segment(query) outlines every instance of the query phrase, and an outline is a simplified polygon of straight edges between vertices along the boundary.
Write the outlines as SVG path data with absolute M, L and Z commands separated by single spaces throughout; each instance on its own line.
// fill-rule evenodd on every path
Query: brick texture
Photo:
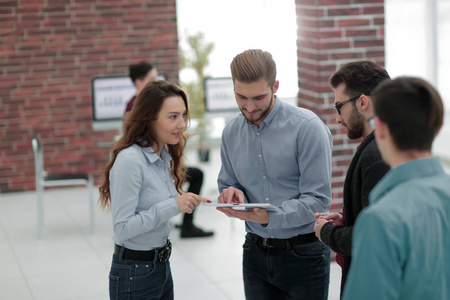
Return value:
M 18 0 L 1 2 L 0 14 L 0 193 L 30 190 L 34 190 L 34 162 L 30 139 L 36 134 L 41 134 L 45 149 L 45 167 L 50 172 L 92 172 L 95 176 L 97 185 L 102 170 L 109 156 L 107 148 L 98 147 L 98 143 L 111 141 L 118 131 L 96 132 L 92 130 L 91 77 L 116 74 L 127 74 L 129 64 L 144 60 L 155 63 L 159 71 L 164 72 L 170 82 L 178 83 L 178 44 L 175 0 L 115 0 L 101 1 L 79 0 L 66 1 L 62 0 Z
M 331 210 L 342 211 L 343 184 L 347 170 L 356 148 L 360 141 L 351 141 L 347 137 L 344 129 L 335 122 L 334 93 L 331 89 L 328 82 L 330 75 L 343 64 L 355 60 L 371 60 L 383 66 L 385 62 L 384 45 L 384 0 L 296 0 L 296 5 L 298 32 L 297 44 L 298 48 L 298 68 L 299 82 L 298 105 L 312 110 L 318 114 L 328 126 L 333 134 L 334 144 L 332 167 L 332 194 L 333 202 Z
M 175 0 L 110 0 L 106 1 L 76 0 L 69 1 L 57 0 L 13 0 L 1 2 L 0 12 L 0 193 L 34 189 L 34 165 L 30 139 L 37 133 L 41 134 L 45 147 L 46 169 L 51 172 L 92 172 L 97 182 L 108 157 L 108 149 L 97 147 L 98 143 L 111 141 L 116 131 L 92 132 L 91 77 L 103 75 L 126 74 L 129 63 L 145 60 L 155 63 L 171 82 L 178 83 L 178 49 Z M 334 138 L 332 191 L 333 195 L 333 210 L 340 210 L 342 205 L 342 186 L 350 160 L 359 141 L 349 141 L 343 129 L 334 122 L 333 93 L 328 86 L 328 77 L 343 63 L 358 59 L 370 59 L 384 66 L 384 0 L 295 0 L 298 30 L 299 105 L 315 111 L 329 127 Z

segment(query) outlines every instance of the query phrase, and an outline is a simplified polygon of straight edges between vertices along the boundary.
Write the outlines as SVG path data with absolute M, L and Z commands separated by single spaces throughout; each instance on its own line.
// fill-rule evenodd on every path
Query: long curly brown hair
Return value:
M 111 146 L 110 153 L 111 158 L 109 162 L 105 167 L 102 174 L 102 181 L 99 187 L 100 196 L 99 201 L 100 207 L 104 209 L 110 207 L 111 199 L 109 173 L 120 151 L 134 144 L 144 147 L 152 147 L 157 152 L 156 132 L 154 130 L 154 122 L 158 117 L 160 111 L 166 98 L 173 96 L 181 96 L 186 106 L 186 122 L 189 122 L 189 116 L 187 96 L 183 90 L 176 85 L 160 80 L 160 81 L 148 83 L 141 91 L 137 97 L 130 112 L 125 116 L 123 126 L 123 134 L 120 139 Z M 166 146 L 168 151 L 171 156 L 171 169 L 177 191 L 182 194 L 182 185 L 185 179 L 185 169 L 183 165 L 183 153 L 186 143 L 186 138 L 183 133 L 178 144 Z

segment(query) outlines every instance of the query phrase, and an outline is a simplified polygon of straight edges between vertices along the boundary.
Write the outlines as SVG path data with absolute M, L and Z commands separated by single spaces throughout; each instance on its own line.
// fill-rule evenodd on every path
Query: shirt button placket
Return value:
M 264 192 L 266 195 L 265 199 L 268 203 L 269 200 L 268 193 L 268 187 L 269 183 L 267 180 L 267 175 L 263 173 L 265 173 L 266 172 L 264 167 L 265 165 L 263 159 L 262 153 L 260 153 L 259 152 L 258 157 L 260 161 L 260 164 L 263 175 L 262 178 L 264 182 L 263 181 L 263 186 Z M 256 135 L 258 136 L 258 140 L 260 147 L 261 151 L 262 150 L 261 141 L 261 135 L 260 131 L 257 131 Z

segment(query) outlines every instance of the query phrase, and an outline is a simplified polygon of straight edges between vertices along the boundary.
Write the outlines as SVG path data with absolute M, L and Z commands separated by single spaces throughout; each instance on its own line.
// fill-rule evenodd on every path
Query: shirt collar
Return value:
M 274 94 L 275 100 L 275 102 L 272 108 L 269 113 L 261 123 L 261 125 L 264 124 L 265 125 L 270 126 L 270 124 L 276 114 L 280 108 L 281 106 L 280 102 L 281 100 L 275 95 Z M 248 121 L 247 122 L 248 124 L 252 124 Z
M 391 169 L 381 180 L 372 191 L 370 195 L 370 204 L 375 203 L 381 199 L 383 195 L 404 182 L 417 178 L 423 178 L 445 173 L 441 161 L 439 157 L 428 157 L 430 158 L 419 159 L 410 161 L 399 165 Z
M 152 147 L 143 147 L 141 148 L 145 156 L 149 161 L 151 163 L 153 163 L 160 159 L 160 158 L 155 152 Z M 169 153 L 167 151 L 165 147 L 161 150 L 161 156 L 165 162 L 167 162 L 171 161 L 171 157 Z

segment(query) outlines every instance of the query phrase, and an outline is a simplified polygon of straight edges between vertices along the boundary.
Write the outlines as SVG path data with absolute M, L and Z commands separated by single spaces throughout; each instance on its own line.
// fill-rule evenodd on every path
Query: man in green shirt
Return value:
M 384 159 L 391 169 L 371 192 L 369 207 L 360 214 L 355 224 L 353 240 L 353 259 L 344 293 L 343 300 L 358 299 L 398 299 L 419 300 L 428 299 L 439 300 L 450 299 L 450 208 L 450 175 L 445 173 L 440 159 L 431 155 L 432 144 L 443 123 L 444 110 L 442 101 L 437 91 L 423 79 L 403 77 L 382 83 L 373 93 L 372 100 L 374 104 L 375 118 L 369 122 L 374 123 L 377 143 Z

